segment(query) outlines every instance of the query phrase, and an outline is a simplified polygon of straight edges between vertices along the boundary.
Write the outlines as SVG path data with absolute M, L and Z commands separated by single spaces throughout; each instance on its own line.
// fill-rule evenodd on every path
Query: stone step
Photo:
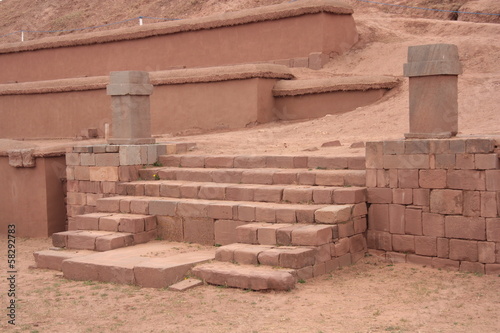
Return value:
M 146 196 L 216 200 L 245 201 L 296 203 L 333 204 L 354 204 L 366 201 L 366 188 L 362 187 L 339 187 L 296 185 L 266 185 L 200 182 L 160 180 L 158 181 L 139 181 L 123 183 L 118 186 L 118 194 L 134 196 Z
M 62 263 L 64 260 L 84 256 L 94 253 L 93 251 L 79 250 L 44 250 L 42 251 L 38 251 L 33 253 L 37 269 L 38 268 L 55 270 L 62 271 Z
M 194 267 L 192 271 L 194 275 L 204 280 L 206 283 L 223 286 L 254 290 L 272 290 L 287 291 L 295 288 L 296 279 L 295 271 L 290 269 L 277 269 L 269 267 L 259 267 L 252 265 L 237 265 L 225 262 L 214 262 Z
M 187 245 L 178 243 L 155 242 L 135 246 L 70 258 L 62 261 L 62 271 L 65 278 L 73 280 L 86 281 L 95 281 L 137 285 L 142 287 L 165 288 L 184 279 L 194 265 L 207 262 L 215 258 L 214 249 L 198 250 L 188 249 Z M 185 253 L 177 253 L 180 251 L 189 251 Z
M 256 244 L 268 246 L 319 246 L 332 243 L 339 238 L 338 225 L 304 224 L 288 224 L 278 223 L 274 224 L 264 223 L 250 223 L 236 227 L 236 235 L 238 243 L 251 244 Z
M 262 265 L 295 269 L 299 269 L 310 266 L 314 266 L 318 249 L 309 247 L 296 247 L 290 246 L 276 247 L 264 245 L 254 245 L 235 243 L 218 248 L 215 255 L 215 259 L 222 262 L 230 262 L 248 265 Z
M 147 242 L 156 238 L 157 229 L 137 233 L 116 232 L 93 230 L 74 230 L 56 233 L 52 235 L 53 246 L 62 248 L 82 250 L 103 251 L 108 251 L 119 248 Z
M 244 169 L 265 168 L 282 168 L 286 169 L 305 168 L 344 169 L 365 170 L 365 156 L 336 156 L 332 157 L 326 156 L 308 156 L 258 155 L 214 155 L 210 156 L 204 155 L 166 155 L 159 157 L 159 162 L 164 166 L 173 167 L 196 168 L 240 168 Z
M 97 210 L 104 213 L 126 213 L 178 217 L 204 218 L 234 220 L 250 222 L 285 223 L 312 223 L 319 222 L 325 224 L 335 224 L 349 221 L 358 216 L 366 215 L 366 203 L 339 205 L 309 205 L 240 201 L 207 200 L 175 198 L 137 196 L 116 196 L 97 200 Z
M 140 178 L 144 180 L 170 180 L 219 183 L 278 185 L 288 184 L 303 185 L 330 186 L 365 186 L 366 182 L 365 178 L 366 170 L 350 170 L 346 169 L 342 170 L 306 169 L 287 169 L 269 168 L 251 169 L 229 168 L 189 168 L 167 167 L 154 167 L 139 170 Z
M 157 222 L 155 216 L 138 214 L 102 213 L 92 213 L 88 214 L 75 216 L 69 223 L 68 229 L 71 231 L 74 230 L 91 230 L 100 231 L 119 232 L 135 234 L 151 231 L 156 229 Z

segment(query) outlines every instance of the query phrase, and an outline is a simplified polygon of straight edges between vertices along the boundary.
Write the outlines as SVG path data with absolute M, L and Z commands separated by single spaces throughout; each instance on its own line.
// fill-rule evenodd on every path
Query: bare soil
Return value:
M 8 326 L 5 314 L 1 316 L 0 331 L 25 332 L 97 332 L 249 332 L 253 333 L 302 332 L 306 333 L 335 332 L 500 332 L 500 277 L 438 270 L 406 264 L 392 264 L 370 256 L 355 265 L 307 281 L 288 292 L 258 292 L 204 285 L 181 293 L 165 290 L 87 281 L 72 281 L 64 279 L 60 272 L 32 268 L 34 251 L 47 249 L 50 245 L 50 239 L 17 239 L 17 256 L 18 266 L 16 327 Z M 4 313 L 7 300 L 7 288 L 5 266 L 1 265 L 1 302 Z M 6 238 L 2 235 L 0 248 L 6 250 Z

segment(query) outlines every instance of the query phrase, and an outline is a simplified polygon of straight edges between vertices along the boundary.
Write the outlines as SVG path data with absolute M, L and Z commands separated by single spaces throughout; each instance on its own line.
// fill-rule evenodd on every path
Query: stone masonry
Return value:
M 404 140 L 367 143 L 366 159 L 367 169 L 367 198 L 370 205 L 368 214 L 369 224 L 367 236 L 368 248 L 375 249 L 374 253 L 382 255 L 395 262 L 407 262 L 441 268 L 491 274 L 500 274 L 500 176 L 498 144 L 493 139 L 479 138 L 463 139 L 423 140 Z

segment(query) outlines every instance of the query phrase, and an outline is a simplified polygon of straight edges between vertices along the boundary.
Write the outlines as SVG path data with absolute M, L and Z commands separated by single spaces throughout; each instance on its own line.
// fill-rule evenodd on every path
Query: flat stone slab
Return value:
M 181 243 L 152 242 L 98 253 L 93 253 L 78 257 L 70 258 L 63 261 L 61 266 L 64 277 L 70 279 L 84 281 L 88 280 L 126 284 L 160 288 L 165 287 L 181 280 L 194 264 L 211 260 L 215 258 L 215 248 L 213 250 Z
M 197 279 L 189 278 L 184 280 L 183 280 L 168 287 L 168 290 L 175 291 L 185 291 L 201 285 L 203 285 L 203 281 Z
M 259 291 L 260 290 L 276 290 L 287 291 L 293 289 L 296 281 L 293 274 L 294 270 L 277 269 L 247 265 L 237 265 L 229 263 L 210 263 L 197 266 L 192 270 L 193 274 L 206 282 L 211 284 Z
M 92 254 L 92 251 L 82 251 L 60 250 L 46 250 L 33 253 L 36 265 L 37 268 L 46 269 L 56 270 L 61 271 L 62 263 L 64 260 L 69 259 L 76 258 Z

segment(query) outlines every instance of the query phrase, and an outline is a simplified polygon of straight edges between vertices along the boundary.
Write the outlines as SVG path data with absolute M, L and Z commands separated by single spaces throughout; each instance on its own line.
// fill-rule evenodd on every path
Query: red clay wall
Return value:
M 491 274 L 500 274 L 500 174 L 498 148 L 494 139 L 465 139 L 433 140 L 409 140 L 377 142 L 368 143 L 366 149 L 367 180 L 369 209 L 369 228 L 367 236 L 368 247 L 394 261 L 408 262 L 440 268 Z
M 53 233 L 65 230 L 66 212 L 64 200 L 65 196 L 64 187 L 61 179 L 64 175 L 65 167 L 64 157 L 42 157 L 36 158 L 36 168 L 15 168 L 9 165 L 9 157 L 0 157 L 0 203 L 0 233 L 7 234 L 7 225 L 16 224 L 16 236 L 23 237 L 47 237 Z
M 320 12 L 295 16 L 291 11 L 288 17 L 277 19 L 271 18 L 233 26 L 229 23 L 224 23 L 224 16 L 206 19 L 205 24 L 196 29 L 196 21 L 186 20 L 159 24 L 151 28 L 123 29 L 118 32 L 86 34 L 82 37 L 73 41 L 60 41 L 56 39 L 47 39 L 36 42 L 28 42 L 10 46 L 0 47 L 0 84 L 22 82 L 108 75 L 112 71 L 136 70 L 155 71 L 181 67 L 204 67 L 233 64 L 264 62 L 276 60 L 309 57 L 309 53 L 318 52 L 325 54 L 346 52 L 358 39 L 353 16 Z M 178 31 L 178 26 L 194 31 Z M 210 25 L 219 25 L 213 29 Z M 158 27 L 164 27 L 162 32 Z

